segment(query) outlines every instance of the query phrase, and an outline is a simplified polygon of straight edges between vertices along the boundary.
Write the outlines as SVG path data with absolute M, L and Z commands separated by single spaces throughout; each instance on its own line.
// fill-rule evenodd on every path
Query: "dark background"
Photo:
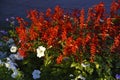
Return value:
M 52 9 L 57 5 L 59 5 L 66 10 L 71 10 L 75 8 L 75 9 L 79 9 L 84 8 L 86 12 L 90 6 L 91 7 L 96 4 L 97 4 L 102 1 L 106 4 L 105 5 L 107 12 L 109 12 L 110 5 L 112 1 L 113 0 L 0 0 L 0 29 L 3 28 L 8 27 L 8 25 L 5 20 L 7 18 L 14 16 L 14 17 L 19 16 L 25 18 L 26 18 L 27 12 L 27 10 L 34 9 L 36 9 L 43 12 L 48 8 L 52 8 Z

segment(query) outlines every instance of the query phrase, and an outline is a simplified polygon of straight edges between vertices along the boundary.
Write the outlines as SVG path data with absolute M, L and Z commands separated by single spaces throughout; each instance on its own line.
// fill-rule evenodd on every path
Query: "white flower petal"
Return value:
M 85 77 L 84 77 L 81 75 L 79 75 L 75 80 L 81 79 L 82 80 L 86 80 Z
M 41 58 L 42 57 L 44 56 L 44 51 L 45 53 L 46 48 L 42 46 L 40 46 L 36 49 L 37 51 L 37 57 Z
M 87 64 L 81 63 L 81 66 L 84 67 L 90 66 L 90 64 Z
M 8 61 L 10 62 L 5 63 L 6 68 L 14 70 L 18 69 L 16 68 L 17 64 L 12 62 L 13 61 Z
M 13 45 L 10 49 L 11 52 L 14 53 L 17 51 L 17 47 Z
M 70 73 L 69 77 L 73 77 L 75 75 L 71 74 Z

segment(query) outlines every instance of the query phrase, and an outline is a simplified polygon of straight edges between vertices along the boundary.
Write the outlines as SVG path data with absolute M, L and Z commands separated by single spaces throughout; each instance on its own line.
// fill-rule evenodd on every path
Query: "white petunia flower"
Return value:
M 39 46 L 37 49 L 37 57 L 41 58 L 42 57 L 44 56 L 44 51 L 45 53 L 46 48 L 42 46 Z
M 17 51 L 17 47 L 13 45 L 10 49 L 11 52 L 14 53 Z
M 40 78 L 40 73 L 42 73 L 38 70 L 34 70 L 32 74 L 33 75 L 33 79 L 37 79 Z
M 19 71 L 15 70 L 14 71 L 11 75 L 12 78 L 16 78 L 18 76 L 18 72 Z
M 81 66 L 84 67 L 90 66 L 90 64 L 87 64 L 81 63 Z

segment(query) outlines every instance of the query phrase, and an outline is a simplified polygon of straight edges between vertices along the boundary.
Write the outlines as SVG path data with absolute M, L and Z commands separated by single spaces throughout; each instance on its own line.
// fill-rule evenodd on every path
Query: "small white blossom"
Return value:
M 42 57 L 44 56 L 44 51 L 45 53 L 46 48 L 42 46 L 39 46 L 37 49 L 37 57 L 41 58 Z
M 18 76 L 18 72 L 19 71 L 15 70 L 14 71 L 11 75 L 12 78 L 16 78 Z
M 99 19 L 101 20 L 99 21 L 103 23 L 105 21 L 103 19 Z
M 76 78 L 74 79 L 76 80 L 81 79 L 82 80 L 86 80 L 85 77 L 84 77 L 81 75 L 80 75 Z
M 69 77 L 73 77 L 75 75 L 71 74 L 70 73 Z
M 11 52 L 14 53 L 17 51 L 17 47 L 13 45 L 10 49 Z
M 40 78 L 40 73 L 42 73 L 38 70 L 34 70 L 32 74 L 33 75 L 33 79 L 37 79 Z
M 17 68 L 12 64 L 14 63 L 7 62 L 9 63 L 5 63 L 6 68 L 14 70 Z
M 84 67 L 90 66 L 90 64 L 87 64 L 81 63 L 81 66 Z
M 14 70 L 18 69 L 16 68 L 17 64 L 12 62 L 11 60 L 7 60 L 9 61 L 5 63 L 6 68 Z M 9 59 L 9 58 L 8 57 L 8 59 Z
M 7 59 L 7 62 L 11 62 L 11 60 L 8 56 L 6 59 Z

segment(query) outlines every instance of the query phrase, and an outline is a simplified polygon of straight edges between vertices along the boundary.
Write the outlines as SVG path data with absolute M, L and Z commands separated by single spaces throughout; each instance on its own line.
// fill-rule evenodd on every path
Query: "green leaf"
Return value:
M 75 67 L 74 68 L 76 69 L 83 70 L 83 66 L 82 68 L 81 64 L 73 62 L 71 65 L 71 68 Z
M 93 73 L 94 69 L 90 67 L 85 67 L 85 70 L 91 75 Z

